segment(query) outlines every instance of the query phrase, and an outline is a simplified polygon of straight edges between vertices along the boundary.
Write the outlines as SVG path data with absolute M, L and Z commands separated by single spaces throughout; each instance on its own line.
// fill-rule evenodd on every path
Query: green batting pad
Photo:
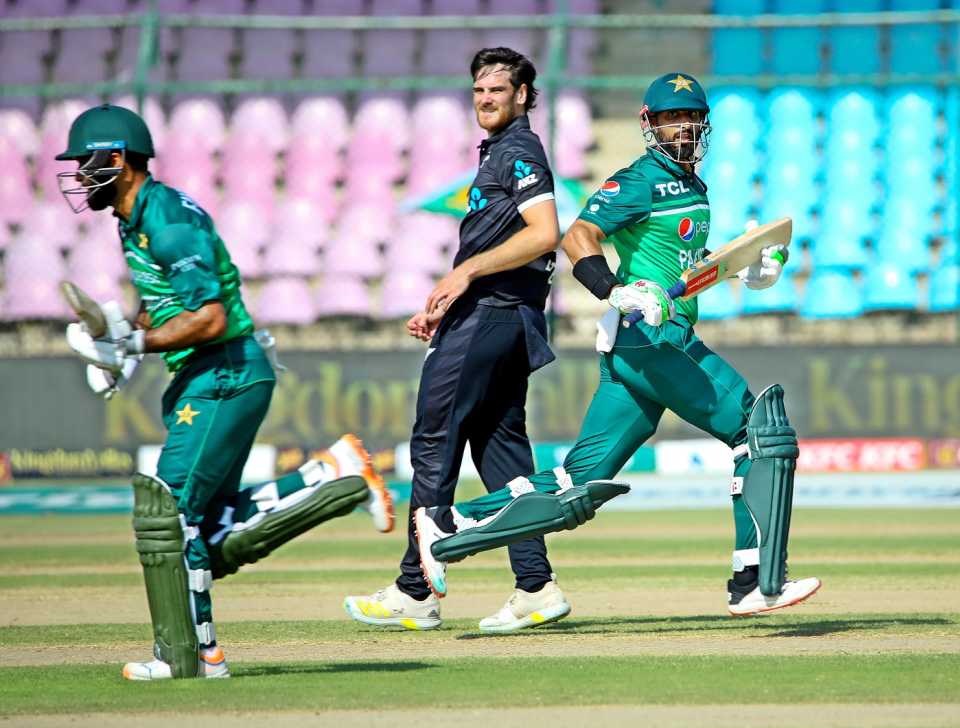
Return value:
M 783 402 L 783 388 L 779 385 L 773 385 L 762 392 L 755 403 L 748 420 L 747 434 L 752 464 L 744 479 L 742 497 L 760 531 L 759 556 L 759 587 L 762 593 L 769 596 L 779 594 L 786 578 L 787 548 L 792 508 L 795 466 L 799 452 L 796 433 L 789 425 Z
M 253 563 L 263 558 L 282 545 L 319 524 L 336 517 L 347 515 L 368 498 L 368 487 L 363 477 L 354 475 L 328 482 L 315 489 L 313 493 L 290 507 L 266 512 L 263 518 L 247 528 L 231 531 L 220 545 L 208 545 L 210 553 L 213 576 L 219 578 L 235 573 L 242 565 Z
M 183 531 L 176 502 L 170 491 L 158 480 L 139 473 L 133 477 L 134 506 L 133 519 L 137 550 L 143 570 L 154 635 L 157 657 L 170 665 L 174 678 L 197 677 L 199 668 L 199 646 L 191 611 L 188 590 L 187 566 L 184 557 Z
M 432 545 L 431 551 L 438 560 L 446 562 L 455 561 L 482 551 L 504 546 L 536 536 L 562 530 L 571 530 L 593 518 L 598 507 L 615 497 L 629 492 L 630 486 L 612 481 L 592 481 L 584 485 L 576 486 L 558 494 L 551 494 L 534 491 L 518 496 L 483 525 L 465 529 L 452 536 L 439 540 Z

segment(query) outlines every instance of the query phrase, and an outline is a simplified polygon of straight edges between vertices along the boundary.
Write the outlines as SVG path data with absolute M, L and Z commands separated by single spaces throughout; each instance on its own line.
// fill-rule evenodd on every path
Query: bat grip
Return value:
M 666 292 L 667 297 L 671 300 L 675 299 L 683 295 L 686 291 L 686 283 L 682 280 L 678 280 L 675 284 L 670 287 Z M 628 328 L 634 323 L 643 319 L 643 315 L 641 311 L 634 311 L 625 315 L 622 321 L 623 328 Z

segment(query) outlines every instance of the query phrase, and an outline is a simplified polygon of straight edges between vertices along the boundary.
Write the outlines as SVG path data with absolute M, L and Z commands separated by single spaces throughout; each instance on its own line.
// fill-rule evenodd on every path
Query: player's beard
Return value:
M 117 190 L 115 181 L 111 181 L 110 183 L 96 188 L 89 192 L 87 196 L 87 202 L 89 209 L 96 211 L 101 211 L 112 205 L 116 199 L 117 194 Z

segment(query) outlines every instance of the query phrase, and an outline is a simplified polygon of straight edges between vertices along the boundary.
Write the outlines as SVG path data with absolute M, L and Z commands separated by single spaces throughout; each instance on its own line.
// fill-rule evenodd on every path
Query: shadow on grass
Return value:
M 247 667 L 243 667 L 236 671 L 234 677 L 253 677 L 296 674 L 320 674 L 362 672 L 406 672 L 430 669 L 437 666 L 428 663 L 415 661 L 399 661 L 395 662 L 340 662 L 286 665 L 282 664 L 254 665 Z
M 930 617 L 886 618 L 867 618 L 852 616 L 848 619 L 838 618 L 819 620 L 787 621 L 780 615 L 757 615 L 751 618 L 735 618 L 719 615 L 699 615 L 678 617 L 633 617 L 610 619 L 567 620 L 520 632 L 502 634 L 470 632 L 456 637 L 461 640 L 470 640 L 502 637 L 517 638 L 532 638 L 549 634 L 565 635 L 588 634 L 598 635 L 637 634 L 679 634 L 713 632 L 739 635 L 752 638 L 791 637 L 814 637 L 845 632 L 878 631 L 907 626 L 950 626 L 956 623 L 950 619 Z

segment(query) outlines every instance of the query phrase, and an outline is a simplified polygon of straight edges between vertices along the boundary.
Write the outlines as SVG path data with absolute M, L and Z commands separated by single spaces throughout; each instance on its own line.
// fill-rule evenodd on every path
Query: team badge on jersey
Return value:
M 692 219 L 688 217 L 684 217 L 679 221 L 677 233 L 680 239 L 685 242 L 690 242 L 694 237 L 696 233 L 696 227 Z
M 616 197 L 620 192 L 620 184 L 614 180 L 606 180 L 603 184 L 600 189 L 601 194 L 606 197 Z

